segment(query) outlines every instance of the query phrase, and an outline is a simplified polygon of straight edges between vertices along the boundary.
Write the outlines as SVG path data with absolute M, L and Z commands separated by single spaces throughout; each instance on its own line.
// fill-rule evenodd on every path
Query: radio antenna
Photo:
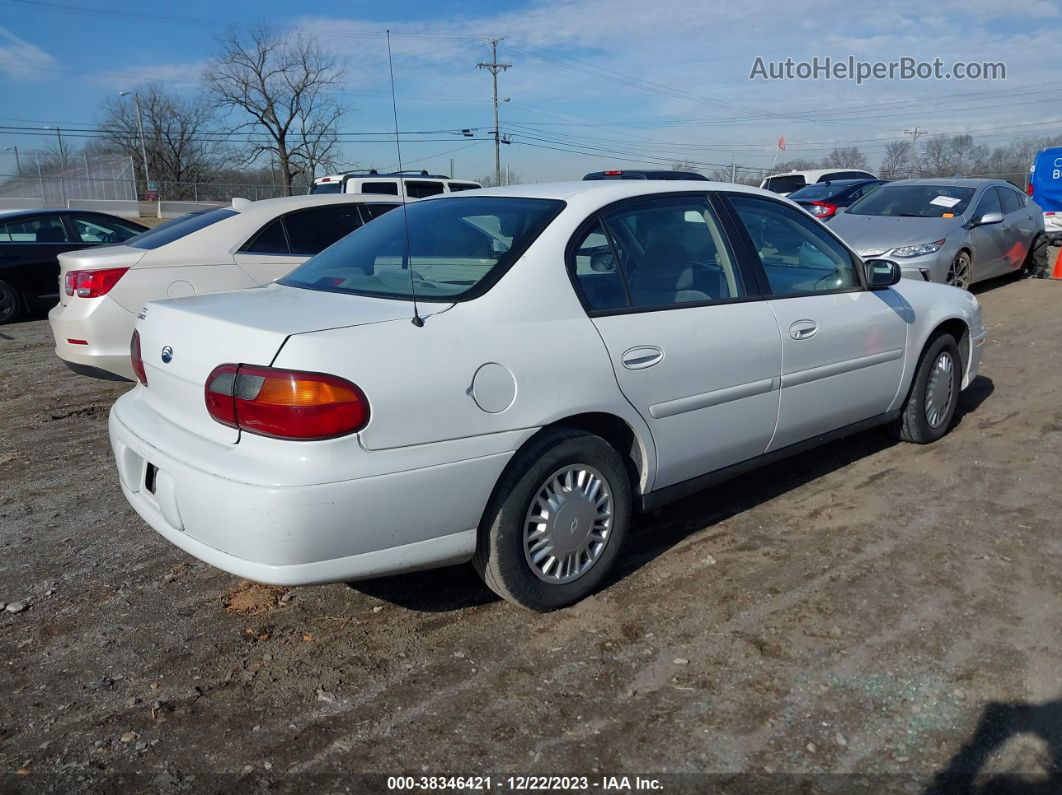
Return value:
M 405 264 L 409 271 L 411 295 L 413 306 L 413 313 L 412 324 L 417 327 L 423 327 L 425 321 L 419 314 L 415 290 L 415 280 L 411 257 L 411 245 L 407 210 L 406 191 L 405 183 L 401 176 L 403 171 L 402 164 L 395 87 L 389 28 L 386 32 L 391 93 L 395 130 L 395 140 L 397 153 L 399 178 L 401 186 L 400 198 L 403 217 L 405 240 L 404 258 Z

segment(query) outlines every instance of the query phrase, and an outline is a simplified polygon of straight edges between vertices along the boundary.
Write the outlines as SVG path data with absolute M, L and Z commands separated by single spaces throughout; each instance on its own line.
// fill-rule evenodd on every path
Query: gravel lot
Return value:
M 496 791 L 507 774 L 663 775 L 664 791 L 699 791 L 711 783 L 731 791 L 926 790 L 950 791 L 972 772 L 1055 792 L 1062 783 L 1062 587 L 1062 282 L 1006 281 L 979 291 L 991 337 L 981 378 L 964 394 L 957 428 L 939 444 L 923 447 L 894 444 L 880 431 L 863 434 L 770 467 L 637 520 L 620 571 L 604 592 L 568 610 L 537 616 L 494 599 L 468 566 L 365 583 L 285 590 L 252 585 L 206 567 L 163 541 L 135 516 L 120 494 L 106 436 L 106 411 L 126 386 L 73 376 L 53 357 L 47 321 L 41 316 L 0 328 L 0 602 L 17 603 L 0 614 L 0 791 L 300 788 L 383 790 L 386 781 L 357 774 L 494 774 Z

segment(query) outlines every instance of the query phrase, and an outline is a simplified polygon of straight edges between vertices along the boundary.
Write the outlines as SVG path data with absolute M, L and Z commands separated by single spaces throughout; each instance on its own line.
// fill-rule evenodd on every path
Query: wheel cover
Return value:
M 0 289 L 0 320 L 6 320 L 13 315 L 17 307 L 16 296 L 11 292 L 5 289 Z
M 609 484 L 599 471 L 585 464 L 575 464 L 561 468 L 548 477 L 535 492 L 525 518 L 524 531 L 524 552 L 527 563 L 538 578 L 550 584 L 559 584 L 571 582 L 586 574 L 600 558 L 612 534 L 614 501 Z
M 971 264 L 968 256 L 964 253 L 959 253 L 953 260 L 949 268 L 946 280 L 947 284 L 965 289 L 969 287 L 971 275 Z
M 940 427 L 947 418 L 954 395 L 954 359 L 948 351 L 943 351 L 938 356 L 931 370 L 926 388 L 925 411 L 928 424 L 935 429 Z

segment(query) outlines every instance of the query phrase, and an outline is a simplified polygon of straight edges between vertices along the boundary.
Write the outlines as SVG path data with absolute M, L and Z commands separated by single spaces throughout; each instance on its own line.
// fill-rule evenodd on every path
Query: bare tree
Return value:
M 503 171 L 501 185 L 512 184 L 510 185 L 522 184 L 524 181 L 523 176 L 513 170 Z M 480 177 L 477 181 L 484 187 L 495 187 L 499 186 L 494 174 L 493 173 Z
M 904 140 L 892 141 L 886 145 L 885 152 L 880 169 L 881 177 L 887 179 L 896 179 L 908 176 L 913 166 L 913 146 L 911 141 Z
M 858 147 L 842 147 L 833 149 L 822 161 L 821 166 L 825 168 L 843 168 L 866 169 L 868 165 L 866 157 Z
M 681 160 L 676 160 L 671 164 L 670 169 L 677 172 L 699 172 L 700 170 L 699 166 L 691 161 Z
M 276 158 L 284 191 L 290 195 L 294 178 L 299 175 L 311 180 L 319 165 L 327 165 L 338 157 L 337 125 L 349 108 L 336 100 L 334 94 L 342 88 L 343 71 L 336 57 L 322 51 L 316 40 L 302 33 L 280 34 L 266 26 L 256 26 L 246 33 L 232 30 L 221 38 L 222 53 L 209 64 L 204 76 L 209 91 L 218 107 L 235 118 L 230 132 L 245 133 L 248 146 L 244 161 L 247 165 L 264 156 Z
M 214 120 L 214 110 L 204 98 L 183 98 L 169 92 L 159 84 L 150 84 L 136 89 L 143 120 L 144 146 L 152 179 L 175 184 L 166 191 L 173 198 L 180 198 L 192 191 L 184 186 L 210 178 L 221 163 L 225 139 L 209 129 Z M 136 105 L 132 100 L 110 97 L 104 102 L 100 144 L 103 148 L 130 155 L 139 170 L 141 162 L 141 139 Z

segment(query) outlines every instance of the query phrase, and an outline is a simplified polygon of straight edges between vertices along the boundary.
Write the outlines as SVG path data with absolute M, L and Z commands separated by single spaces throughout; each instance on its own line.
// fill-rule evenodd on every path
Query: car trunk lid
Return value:
M 60 304 L 66 307 L 74 297 L 67 294 L 65 290 L 65 276 L 70 271 L 98 270 L 114 268 L 128 268 L 138 263 L 145 255 L 147 251 L 124 245 L 110 246 L 84 249 L 58 254 L 60 268 L 59 283 Z
M 239 440 L 239 431 L 216 422 L 205 409 L 204 388 L 210 372 L 223 363 L 270 365 L 289 335 L 410 318 L 412 314 L 410 302 L 294 288 L 276 284 L 261 288 L 151 302 L 142 309 L 137 327 L 148 383 L 142 398 L 160 415 L 194 433 L 218 442 L 232 444 Z

